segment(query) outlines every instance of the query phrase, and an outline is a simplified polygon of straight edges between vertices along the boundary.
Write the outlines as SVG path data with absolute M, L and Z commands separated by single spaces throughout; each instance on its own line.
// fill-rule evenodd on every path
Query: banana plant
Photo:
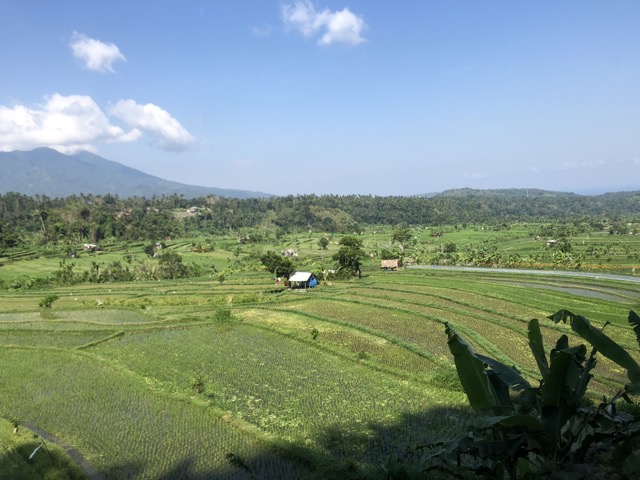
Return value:
M 560 336 L 550 354 L 546 354 L 538 320 L 532 319 L 528 325 L 529 345 L 540 374 L 539 385 L 533 386 L 516 368 L 475 353 L 450 325 L 445 325 L 448 342 L 460 380 L 471 406 L 480 418 L 465 436 L 459 439 L 428 445 L 430 451 L 426 471 L 438 470 L 457 478 L 472 475 L 494 478 L 524 479 L 545 477 L 572 478 L 603 478 L 614 472 L 622 478 L 637 478 L 640 473 L 640 418 L 617 410 L 616 405 L 621 398 L 630 401 L 629 395 L 640 393 L 640 366 L 626 350 L 600 330 L 594 328 L 586 318 L 563 309 L 548 318 L 556 322 L 568 322 L 574 332 L 591 345 L 590 352 L 584 344 L 571 346 L 566 335 Z M 617 394 L 595 406 L 588 400 L 587 391 L 595 367 L 598 352 L 626 370 L 629 381 Z M 628 319 L 640 344 L 640 317 L 631 310 Z
M 640 393 L 640 366 L 624 348 L 604 334 L 604 332 L 593 327 L 586 317 L 574 314 L 567 310 L 561 310 L 548 317 L 557 323 L 562 322 L 569 323 L 573 331 L 589 343 L 603 355 L 625 369 L 630 383 L 625 386 L 627 392 L 635 394 Z M 628 322 L 632 327 L 640 345 L 640 318 L 634 311 L 630 311 L 628 317 Z

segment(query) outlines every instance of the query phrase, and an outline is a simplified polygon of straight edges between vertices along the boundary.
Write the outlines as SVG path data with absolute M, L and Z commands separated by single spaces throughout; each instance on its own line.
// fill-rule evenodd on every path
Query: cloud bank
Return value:
M 195 142 L 195 138 L 180 125 L 169 113 L 153 104 L 139 105 L 132 100 L 122 100 L 118 102 L 105 113 L 90 96 L 80 95 L 63 96 L 57 93 L 44 98 L 44 103 L 31 107 L 20 105 L 9 107 L 0 105 L 0 151 L 25 150 L 41 147 L 50 147 L 68 155 L 84 150 L 97 153 L 96 144 L 100 142 L 131 142 L 141 139 L 146 132 L 160 148 L 170 151 L 183 151 Z M 120 126 L 114 124 L 110 116 L 120 120 L 130 128 L 127 132 Z
M 120 142 L 130 142 L 140 137 L 141 132 L 133 130 L 128 133 L 118 126 L 114 126 L 91 97 L 80 95 L 61 96 L 57 93 L 45 98 L 45 103 L 31 108 L 21 105 L 10 108 L 0 105 L 0 151 L 27 150 L 44 146 L 52 147 L 64 153 L 75 153 L 82 150 L 95 152 L 94 143 L 99 141 Z
M 115 44 L 111 43 L 105 43 L 87 36 L 78 32 L 74 32 L 69 45 L 75 58 L 83 62 L 85 68 L 89 70 L 102 73 L 109 72 L 116 73 L 112 65 L 117 61 L 126 61 L 126 59 Z
M 588 169 L 605 165 L 605 161 L 599 160 L 601 161 L 577 162 L 573 161 L 565 162 L 557 166 L 556 169 L 560 171 L 567 170 Z
M 466 172 L 462 174 L 465 178 L 477 180 L 475 179 L 482 179 L 487 178 L 488 174 L 487 173 L 479 172 Z
M 116 104 L 109 108 L 109 113 L 118 118 L 131 127 L 142 129 L 148 132 L 154 137 L 156 142 L 162 149 L 170 151 L 183 151 L 190 147 L 196 139 L 175 119 L 166 111 L 155 105 L 150 103 L 143 105 L 137 103 L 133 100 L 120 100 Z
M 306 37 L 321 36 L 316 42 L 321 45 L 330 45 L 336 43 L 343 43 L 353 45 L 358 45 L 366 41 L 362 35 L 368 28 L 363 18 L 353 13 L 347 8 L 333 12 L 328 9 L 317 11 L 310 0 L 302 0 L 294 3 L 283 5 L 281 11 L 282 19 L 286 26 L 300 32 Z

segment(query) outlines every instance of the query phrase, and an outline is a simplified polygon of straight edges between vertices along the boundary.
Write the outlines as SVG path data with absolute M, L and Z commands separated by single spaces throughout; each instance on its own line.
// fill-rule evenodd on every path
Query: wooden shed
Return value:
M 306 289 L 315 287 L 318 283 L 316 276 L 312 273 L 308 272 L 295 272 L 289 277 L 288 282 L 290 288 L 295 289 Z
M 385 270 L 398 270 L 399 264 L 399 260 L 397 259 L 383 259 L 381 262 L 381 268 Z

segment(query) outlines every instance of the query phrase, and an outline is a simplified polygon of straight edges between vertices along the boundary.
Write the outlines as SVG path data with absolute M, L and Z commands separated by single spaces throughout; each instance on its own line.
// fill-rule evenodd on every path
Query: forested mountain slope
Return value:
M 66 155 L 49 148 L 39 148 L 31 151 L 0 152 L 0 193 L 15 192 L 31 195 L 45 195 L 51 197 L 64 197 L 81 193 L 99 195 L 110 194 L 122 197 L 140 196 L 149 197 L 156 195 L 183 195 L 188 198 L 211 195 L 241 198 L 270 196 L 268 194 L 238 190 L 187 185 L 159 178 L 88 152 L 81 152 L 75 155 Z

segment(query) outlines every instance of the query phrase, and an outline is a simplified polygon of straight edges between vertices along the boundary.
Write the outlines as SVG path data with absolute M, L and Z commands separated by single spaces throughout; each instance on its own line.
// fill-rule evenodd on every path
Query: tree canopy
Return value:
M 260 260 L 265 267 L 276 276 L 288 278 L 296 269 L 296 268 L 293 262 L 289 257 L 285 257 L 272 251 L 268 251 L 261 256 Z
M 341 246 L 337 253 L 334 254 L 332 258 L 338 263 L 338 269 L 353 275 L 361 276 L 361 262 L 365 257 L 365 253 L 363 249 L 363 244 L 362 240 L 353 235 L 342 237 L 339 243 Z

